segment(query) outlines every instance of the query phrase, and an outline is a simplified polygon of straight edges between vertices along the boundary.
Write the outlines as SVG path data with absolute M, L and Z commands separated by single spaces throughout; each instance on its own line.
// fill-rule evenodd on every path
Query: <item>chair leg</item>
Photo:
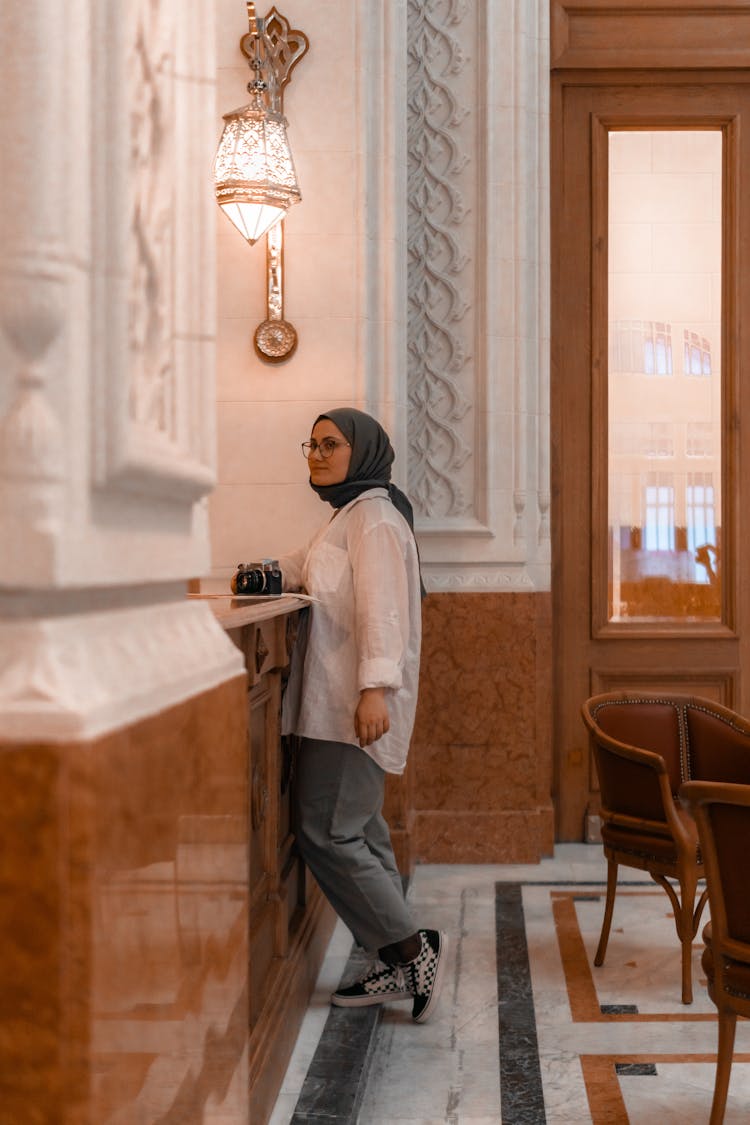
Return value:
M 595 966 L 601 966 L 604 962 L 609 937 L 616 891 L 618 864 L 612 859 L 608 857 L 608 866 L 607 887 L 605 909 L 601 932 L 598 946 L 594 961 Z
M 733 1055 L 737 1015 L 734 1011 L 719 1011 L 718 1016 L 719 1033 L 718 1038 L 718 1053 L 714 1092 L 710 1120 L 710 1125 L 722 1125 L 724 1119 Z
M 693 867 L 686 871 L 682 871 L 680 880 L 681 890 L 681 900 L 680 921 L 678 932 L 682 948 L 682 1004 L 691 1004 L 693 1000 L 692 979 L 692 943 L 697 928 L 694 920 L 695 900 L 697 885 L 697 874 Z
M 676 932 L 681 944 L 682 1004 L 691 1004 L 693 999 L 692 982 L 692 944 L 696 931 L 699 912 L 694 910 L 697 878 L 693 869 L 681 870 L 679 878 L 680 888 L 680 897 L 677 896 L 673 887 L 664 875 L 651 873 L 652 879 L 662 887 L 672 903 Z
M 692 979 L 692 936 L 688 933 L 683 932 L 680 936 L 681 940 L 682 960 L 682 1004 L 692 1004 L 693 1000 Z

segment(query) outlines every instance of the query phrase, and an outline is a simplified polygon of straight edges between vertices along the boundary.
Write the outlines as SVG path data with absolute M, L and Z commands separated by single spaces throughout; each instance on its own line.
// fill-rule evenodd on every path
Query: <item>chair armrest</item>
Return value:
M 598 732 L 593 735 L 595 758 L 602 796 L 602 814 L 623 826 L 658 832 L 660 826 L 682 844 L 687 845 L 688 835 L 679 815 L 671 785 L 668 768 L 663 758 L 658 753 L 627 745 Z

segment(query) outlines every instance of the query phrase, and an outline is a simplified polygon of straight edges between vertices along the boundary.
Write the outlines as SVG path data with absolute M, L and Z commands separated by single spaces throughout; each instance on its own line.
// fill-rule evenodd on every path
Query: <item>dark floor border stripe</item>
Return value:
M 496 883 L 495 912 L 501 1111 L 502 1125 L 546 1125 L 546 1120 L 528 951 L 526 936 L 521 883 Z
M 306 1075 L 289 1125 L 356 1125 L 368 1078 L 383 1010 L 380 1004 L 361 1008 L 331 1008 Z M 370 965 L 370 957 L 354 942 L 340 983 L 348 983 L 360 978 Z M 402 886 L 405 899 L 409 891 L 410 878 L 402 875 Z
M 331 1008 L 297 1101 L 290 1125 L 356 1125 L 368 1077 L 382 1011 L 380 1004 L 358 1008 Z M 354 945 L 341 980 L 349 980 L 358 978 L 367 962 L 366 955 Z
M 562 886 L 570 887 L 589 886 L 594 886 L 606 888 L 606 877 L 594 880 L 577 880 L 571 879 L 549 880 L 528 880 L 520 885 L 528 888 Z M 635 886 L 658 887 L 654 880 L 648 879 L 629 880 L 618 878 L 617 883 L 618 888 L 624 886 Z M 668 877 L 669 881 L 678 882 L 678 880 Z

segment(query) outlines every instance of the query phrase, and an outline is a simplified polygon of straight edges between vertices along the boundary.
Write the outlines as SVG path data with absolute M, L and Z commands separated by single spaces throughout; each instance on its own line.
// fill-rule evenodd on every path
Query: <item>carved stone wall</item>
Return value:
M 475 246 L 485 202 L 478 191 L 475 131 L 481 114 L 478 92 L 483 80 L 475 65 L 479 6 L 410 0 L 408 50 L 408 302 L 410 495 L 418 511 L 430 522 L 475 515 L 477 505 L 471 470 L 475 458 L 476 390 L 472 380 L 480 309 L 474 301 L 472 270 L 477 255 Z M 479 218 L 466 219 L 479 206 Z
M 199 45 L 212 25 L 199 6 L 139 0 L 129 5 L 93 5 L 95 41 L 116 41 L 119 50 L 98 55 L 92 153 L 94 211 L 99 219 L 93 232 L 94 319 L 109 322 L 109 332 L 97 334 L 94 364 L 95 485 L 99 492 L 158 497 L 181 509 L 208 494 L 214 482 L 213 438 L 206 419 L 213 382 L 205 377 L 213 336 L 213 272 L 206 252 L 206 232 L 213 230 L 212 200 L 206 175 L 196 177 L 199 143 L 211 154 L 215 122 L 206 112 L 206 93 L 212 73 L 212 55 Z
M 0 7 L 0 40 L 6 62 L 0 120 L 3 185 L 0 194 L 0 543 L 0 726 L 16 740 L 90 738 L 213 687 L 241 671 L 241 660 L 205 605 L 187 603 L 184 581 L 207 569 L 209 554 L 205 500 L 214 479 L 214 205 L 206 172 L 215 140 L 213 7 L 195 0 L 136 0 L 124 5 L 78 0 L 63 7 L 51 0 Z
M 408 0 L 408 311 L 409 487 L 415 506 L 428 586 L 431 590 L 549 589 L 548 336 L 547 67 L 547 0 L 466 3 L 461 0 Z
M 8 62 L 0 121 L 0 149 L 3 153 L 3 189 L 0 195 L 0 438 L 0 516 L 4 530 L 1 568 L 19 578 L 37 563 L 48 574 L 55 565 L 62 528 L 66 458 L 59 369 L 66 338 L 66 317 L 70 294 L 71 263 L 57 193 L 64 163 L 61 99 L 51 98 L 40 78 L 34 56 L 46 36 L 55 43 L 65 42 L 65 14 L 60 8 L 40 5 L 4 6 L 0 15 L 0 36 Z M 47 79 L 53 86 L 61 78 L 66 59 L 49 51 Z M 45 139 L 43 146 L 30 143 L 32 129 Z
M 205 514 L 194 505 L 209 493 L 214 477 L 212 348 L 214 332 L 211 199 L 202 170 L 214 145 L 212 15 L 209 5 L 141 0 L 124 6 L 79 0 L 70 11 L 50 2 L 2 6 L 0 30 L 8 63 L 0 121 L 0 145 L 4 154 L 0 218 L 0 511 L 6 546 L 0 558 L 0 586 L 46 588 L 188 577 L 207 566 Z

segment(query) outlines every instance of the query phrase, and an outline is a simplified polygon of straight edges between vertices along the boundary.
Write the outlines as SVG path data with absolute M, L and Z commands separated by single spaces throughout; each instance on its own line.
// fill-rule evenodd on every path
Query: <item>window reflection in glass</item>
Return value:
M 609 136 L 609 373 L 608 508 L 609 530 L 609 620 L 614 622 L 711 621 L 720 620 L 721 492 L 721 260 L 722 132 L 711 130 L 612 131 Z

